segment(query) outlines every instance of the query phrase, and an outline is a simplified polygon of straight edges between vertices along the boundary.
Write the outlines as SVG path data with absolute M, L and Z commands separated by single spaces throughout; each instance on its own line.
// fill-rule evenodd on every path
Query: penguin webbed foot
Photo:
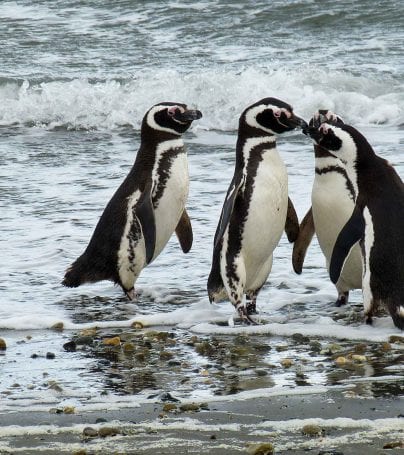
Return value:
M 367 325 L 373 325 L 373 320 L 372 315 L 366 315 L 366 317 L 365 321 Z
M 131 289 L 127 290 L 124 289 L 124 291 L 127 297 L 130 301 L 132 301 L 136 299 L 137 295 L 133 286 Z
M 345 292 L 339 293 L 338 297 L 335 303 L 336 308 L 337 307 L 340 307 L 346 304 L 347 304 L 349 295 L 349 291 Z
M 251 301 L 246 303 L 246 307 L 247 315 L 258 314 L 258 312 L 256 308 L 256 303 L 255 301 Z
M 242 306 L 237 309 L 237 310 L 240 317 L 243 325 L 259 325 L 256 321 L 251 318 L 247 311 L 247 308 L 243 306 Z

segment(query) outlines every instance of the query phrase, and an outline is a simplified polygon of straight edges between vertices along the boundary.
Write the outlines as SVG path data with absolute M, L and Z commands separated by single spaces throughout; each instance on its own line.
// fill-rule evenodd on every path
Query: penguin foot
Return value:
M 338 298 L 335 303 L 335 306 L 340 307 L 344 305 L 348 302 L 349 291 L 346 292 L 340 293 L 339 292 Z
M 237 310 L 241 319 L 242 323 L 246 325 L 258 325 L 258 323 L 252 319 L 248 313 L 246 308 L 243 305 L 241 308 L 240 306 Z
M 256 308 L 256 302 L 248 302 L 247 301 L 246 306 L 247 315 L 258 314 L 258 312 Z
M 372 325 L 373 323 L 373 319 L 371 315 L 367 315 L 366 317 L 366 321 L 365 321 L 367 325 Z
M 136 296 L 136 293 L 134 288 L 129 289 L 131 290 L 124 290 L 125 293 L 129 300 L 135 300 Z

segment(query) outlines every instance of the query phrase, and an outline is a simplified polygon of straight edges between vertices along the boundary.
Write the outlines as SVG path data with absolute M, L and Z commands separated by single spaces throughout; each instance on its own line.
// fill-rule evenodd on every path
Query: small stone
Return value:
M 381 350 L 385 352 L 390 351 L 391 351 L 392 348 L 390 343 L 386 342 L 383 342 L 381 346 Z
M 164 350 L 160 352 L 160 359 L 163 360 L 168 360 L 172 359 L 173 355 L 173 354 L 167 351 L 164 351 Z
M 5 340 L 2 338 L 0 338 L 0 351 L 8 349 L 7 348 L 7 346 Z
M 299 333 L 295 333 L 294 335 L 293 333 L 291 337 L 296 343 L 305 344 L 309 343 L 310 340 L 309 337 L 305 336 L 304 335 Z
M 68 352 L 75 352 L 77 347 L 75 342 L 73 341 L 71 341 L 64 344 L 63 345 L 63 349 Z
M 180 400 L 174 397 L 168 392 L 165 392 L 160 395 L 160 400 L 163 402 L 179 402 Z M 152 395 L 151 397 L 148 398 L 152 398 Z
M 203 355 L 212 355 L 215 351 L 214 347 L 207 341 L 202 341 L 204 342 L 196 343 L 195 344 L 195 349 L 198 354 Z
M 118 434 L 120 434 L 120 430 L 118 428 L 112 427 L 103 427 L 99 429 L 98 433 L 100 437 L 115 436 Z
M 260 369 L 261 370 L 256 370 L 256 375 L 260 377 L 267 376 L 268 374 L 268 372 L 264 370 Z
M 154 337 L 155 338 L 160 341 L 166 341 L 168 339 L 169 335 L 169 333 L 167 332 L 157 332 Z
M 353 354 L 351 357 L 354 362 L 363 363 L 367 361 L 367 360 L 366 356 L 363 355 Z
M 63 408 L 63 413 L 66 414 L 74 414 L 75 412 L 75 407 L 73 406 L 67 406 Z
M 217 438 L 215 434 L 214 434 L 210 436 L 210 440 L 216 440 Z
M 140 329 L 144 328 L 144 325 L 139 321 L 134 321 L 131 325 L 131 327 L 136 329 Z
M 393 344 L 393 343 L 397 343 L 404 344 L 404 337 L 396 335 L 394 335 L 389 337 L 389 342 Z
M 304 426 L 303 425 L 302 432 L 305 436 L 316 437 L 320 436 L 323 434 L 323 430 L 320 426 L 313 424 L 309 424 Z
M 47 352 L 46 355 L 46 359 L 55 359 L 55 354 L 51 352 Z
M 383 450 L 384 449 L 404 448 L 404 440 L 399 440 L 401 441 L 396 441 L 384 444 L 383 446 Z
M 131 352 L 135 351 L 135 347 L 133 343 L 129 342 L 125 342 L 123 345 L 123 351 L 128 353 Z
M 311 341 L 309 344 L 311 351 L 318 353 L 322 350 L 322 344 L 318 341 Z
M 247 450 L 250 455 L 271 455 L 275 454 L 274 448 L 272 444 L 270 443 L 261 443 L 263 444 L 258 444 L 250 445 Z
M 281 346 L 276 346 L 276 348 L 275 348 L 277 352 L 283 352 L 288 350 L 288 346 L 284 345 L 279 345 Z
M 61 386 L 55 381 L 49 381 L 48 384 L 48 389 L 53 390 L 57 392 L 62 392 L 63 390 Z
M 171 412 L 177 410 L 177 405 L 173 403 L 165 403 L 163 406 L 163 411 L 166 412 Z
M 107 421 L 107 419 L 100 417 L 96 419 L 95 423 L 106 423 Z
M 335 359 L 335 363 L 340 366 L 344 365 L 349 361 L 345 358 L 347 357 L 340 356 Z
M 74 455 L 87 455 L 88 452 L 84 449 L 80 449 L 75 451 L 71 454 Z
M 97 328 L 93 327 L 95 328 L 90 328 L 80 331 L 80 336 L 87 337 L 95 337 L 97 334 Z
M 180 405 L 180 410 L 184 412 L 195 412 L 200 410 L 200 405 L 195 403 L 190 403 L 186 404 Z
M 31 355 L 31 358 L 36 359 L 34 358 L 38 358 L 38 354 L 34 353 Z
M 354 349 L 356 353 L 360 354 L 364 354 L 366 351 L 368 347 L 366 344 L 362 343 L 358 344 L 357 344 Z
M 282 359 L 280 363 L 281 363 L 281 365 L 285 368 L 290 368 L 294 363 L 292 359 L 286 358 L 284 359 Z
M 103 344 L 107 346 L 119 346 L 121 342 L 120 337 L 118 336 L 110 338 L 104 338 L 103 340 Z
M 98 431 L 95 429 L 91 427 L 85 427 L 83 430 L 83 436 L 88 437 L 97 437 L 98 435 Z
M 51 327 L 52 330 L 57 331 L 63 331 L 64 329 L 64 323 L 62 322 L 58 322 L 54 324 Z

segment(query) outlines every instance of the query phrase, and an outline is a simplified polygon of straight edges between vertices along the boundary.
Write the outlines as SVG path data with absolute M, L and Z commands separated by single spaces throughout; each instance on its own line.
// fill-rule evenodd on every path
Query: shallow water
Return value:
M 402 344 L 394 343 L 386 355 L 382 344 L 392 335 L 401 335 L 387 315 L 376 319 L 374 328 L 363 325 L 360 291 L 353 292 L 348 307 L 334 308 L 335 290 L 329 280 L 317 242 L 310 247 L 302 276 L 294 275 L 291 264 L 291 246 L 284 235 L 275 253 L 273 270 L 259 298 L 260 326 L 249 328 L 227 325 L 234 312 L 230 304 L 210 305 L 205 290 L 210 266 L 212 241 L 226 189 L 232 177 L 238 115 L 249 104 L 265 96 L 275 96 L 291 103 L 298 114 L 308 119 L 316 108 L 332 108 L 364 133 L 377 153 L 392 162 L 400 175 L 404 176 L 403 62 L 401 1 L 322 2 L 302 1 L 256 2 L 130 2 L 93 2 L 2 2 L 0 6 L 0 37 L 5 37 L 0 78 L 0 155 L 1 195 L 0 336 L 6 340 L 8 348 L 0 357 L 0 399 L 5 409 L 19 410 L 28 405 L 44 409 L 71 402 L 80 407 L 102 405 L 107 392 L 110 403 L 123 396 L 146 401 L 151 394 L 169 391 L 183 398 L 208 399 L 247 392 L 266 394 L 275 389 L 285 393 L 300 387 L 347 387 L 349 393 L 367 396 L 402 396 L 403 371 Z M 204 115 L 184 137 L 188 148 L 191 183 L 188 205 L 194 231 L 194 247 L 184 256 L 173 237 L 161 256 L 143 272 L 138 282 L 138 300 L 130 304 L 119 289 L 106 282 L 68 290 L 59 285 L 65 269 L 84 249 L 107 201 L 130 169 L 139 146 L 139 125 L 144 112 L 154 103 L 164 100 L 183 101 L 202 110 Z M 314 163 L 311 143 L 301 133 L 293 132 L 278 139 L 278 148 L 288 167 L 290 194 L 301 220 L 309 206 Z M 336 342 L 345 357 L 362 349 L 367 360 L 338 367 L 326 347 Z M 75 353 L 64 351 L 63 344 L 77 337 L 83 329 L 95 326 L 101 328 L 90 344 L 79 345 Z M 148 329 L 129 328 L 135 320 L 169 334 L 170 345 L 150 337 L 148 351 L 142 354 Z M 103 338 L 116 335 L 137 345 L 134 353 L 103 346 Z M 48 329 L 60 321 L 65 326 L 63 333 Z M 213 352 L 194 347 L 199 343 L 213 345 Z M 319 341 L 322 349 L 313 353 L 310 342 Z M 286 356 L 294 362 L 289 368 L 280 363 Z M 299 343 L 292 336 L 297 333 L 308 338 Z M 46 359 L 46 352 L 55 353 L 55 359 Z M 64 390 L 54 390 L 53 380 Z

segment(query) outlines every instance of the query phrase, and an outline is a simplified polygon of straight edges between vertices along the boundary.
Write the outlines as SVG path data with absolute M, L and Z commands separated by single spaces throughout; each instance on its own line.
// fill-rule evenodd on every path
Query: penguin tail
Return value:
M 81 285 L 85 283 L 89 283 L 99 281 L 96 277 L 94 273 L 94 269 L 91 267 L 86 258 L 85 255 L 81 255 L 66 271 L 64 277 L 61 284 L 64 286 L 73 288 Z

